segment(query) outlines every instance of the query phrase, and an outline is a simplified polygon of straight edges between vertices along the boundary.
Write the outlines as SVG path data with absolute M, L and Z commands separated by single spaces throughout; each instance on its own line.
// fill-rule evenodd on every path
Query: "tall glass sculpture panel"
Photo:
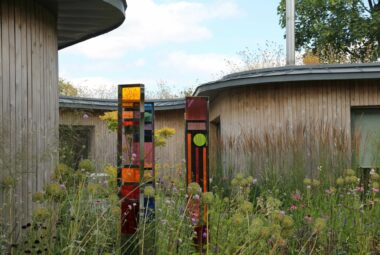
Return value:
M 209 167 L 208 136 L 209 132 L 208 115 L 209 108 L 208 97 L 186 97 L 185 122 L 185 140 L 186 160 L 187 180 L 187 184 L 194 182 L 198 183 L 202 189 L 203 193 L 209 191 Z M 206 228 L 207 214 L 207 206 L 201 207 L 199 202 L 195 202 L 198 200 L 190 200 L 190 209 L 191 217 L 196 219 L 197 223 L 195 227 L 197 234 L 195 241 L 200 249 L 206 242 L 208 233 Z
M 118 97 L 119 95 L 118 107 L 118 155 L 117 159 L 119 195 L 121 200 L 121 214 L 122 254 L 138 254 L 139 251 L 137 247 L 138 240 L 136 235 L 139 219 L 141 200 L 140 192 L 144 178 L 145 167 L 144 162 L 144 144 L 145 132 L 144 128 L 145 124 L 144 112 L 144 85 L 139 84 L 135 85 L 119 85 Z

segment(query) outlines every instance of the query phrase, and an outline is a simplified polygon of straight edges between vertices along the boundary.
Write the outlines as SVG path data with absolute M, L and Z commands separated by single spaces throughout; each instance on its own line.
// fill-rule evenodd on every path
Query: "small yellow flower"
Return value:
M 202 202 L 205 204 L 212 204 L 213 200 L 214 200 L 214 196 L 212 192 L 204 192 L 202 195 Z
M 33 212 L 33 220 L 36 222 L 43 222 L 48 219 L 50 215 L 49 211 L 45 208 L 41 208 L 43 207 L 39 208 L 36 208 Z
M 344 171 L 344 175 L 347 176 L 355 176 L 356 173 L 355 172 L 353 169 L 347 169 Z
M 336 183 L 338 186 L 344 185 L 345 181 L 342 177 L 338 177 L 340 178 L 337 178 Z
M 253 205 L 252 203 L 248 201 L 244 201 L 241 207 L 242 211 L 246 213 L 251 213 L 253 210 Z
M 284 229 L 290 229 L 292 228 L 294 224 L 294 220 L 292 219 L 293 218 L 287 215 L 285 215 L 282 222 L 282 225 Z
M 43 202 L 44 200 L 44 193 L 40 192 L 35 192 L 32 196 L 32 201 L 35 202 Z
M 318 218 L 315 220 L 314 227 L 314 231 L 318 233 L 324 230 L 326 226 L 326 220 L 322 218 Z
M 145 186 L 144 192 L 144 196 L 150 198 L 150 197 L 154 197 L 155 193 L 155 191 L 153 187 L 151 186 L 147 186 L 146 188 Z
M 200 185 L 198 183 L 194 182 L 193 182 L 189 184 L 188 187 L 188 193 L 192 194 L 193 195 L 198 194 L 198 196 L 201 192 L 202 191 Z
M 311 185 L 312 184 L 312 180 L 309 178 L 305 178 L 303 181 L 304 185 Z
M 312 183 L 311 185 L 314 187 L 316 187 L 320 186 L 320 181 L 316 179 L 314 179 L 313 178 Z

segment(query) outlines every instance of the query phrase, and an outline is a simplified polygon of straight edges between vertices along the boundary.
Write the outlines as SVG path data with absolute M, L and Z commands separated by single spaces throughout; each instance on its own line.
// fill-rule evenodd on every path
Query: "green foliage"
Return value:
M 379 57 L 380 27 L 380 3 L 372 0 L 366 2 L 362 0 L 296 0 L 296 48 L 299 50 L 303 49 L 310 50 L 319 57 L 319 61 L 323 63 L 369 62 L 375 60 Z M 285 0 L 281 0 L 277 10 L 280 17 L 280 25 L 285 28 L 286 22 Z
M 74 87 L 74 85 L 70 82 L 62 78 L 59 78 L 58 85 L 59 89 L 59 93 L 60 95 L 69 96 L 78 96 L 78 89 Z

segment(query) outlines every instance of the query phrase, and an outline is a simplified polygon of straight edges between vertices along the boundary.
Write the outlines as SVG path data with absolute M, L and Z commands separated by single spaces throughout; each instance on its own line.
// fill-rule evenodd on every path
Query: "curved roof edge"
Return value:
M 87 98 L 79 97 L 63 96 L 59 96 L 59 107 L 62 108 L 83 109 L 100 110 L 109 111 L 113 111 L 117 110 L 117 99 L 109 99 Z M 183 109 L 185 108 L 185 100 L 182 98 L 178 98 L 174 99 L 162 99 L 146 100 L 146 102 L 154 102 L 155 110 L 158 111 L 172 110 Z
M 61 49 L 108 32 L 121 25 L 125 19 L 125 11 L 127 7 L 127 4 L 125 0 L 82 0 L 78 1 L 56 0 L 36 0 L 56 14 L 57 18 L 58 48 Z
M 215 81 L 203 84 L 197 87 L 194 93 L 195 96 L 200 96 L 204 95 L 209 96 L 221 90 L 243 86 L 255 85 L 273 83 L 280 83 L 302 81 L 342 80 L 378 79 L 380 79 L 380 63 L 374 63 L 372 64 L 354 64 L 320 65 L 288 66 L 272 68 L 268 68 L 234 73 Z

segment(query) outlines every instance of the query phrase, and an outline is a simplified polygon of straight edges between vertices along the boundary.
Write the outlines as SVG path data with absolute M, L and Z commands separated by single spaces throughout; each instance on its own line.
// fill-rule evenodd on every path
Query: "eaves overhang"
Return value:
M 125 11 L 127 7 L 127 4 L 125 0 L 36 0 L 56 14 L 57 20 L 58 48 L 61 49 L 110 31 L 121 25 L 125 19 Z

